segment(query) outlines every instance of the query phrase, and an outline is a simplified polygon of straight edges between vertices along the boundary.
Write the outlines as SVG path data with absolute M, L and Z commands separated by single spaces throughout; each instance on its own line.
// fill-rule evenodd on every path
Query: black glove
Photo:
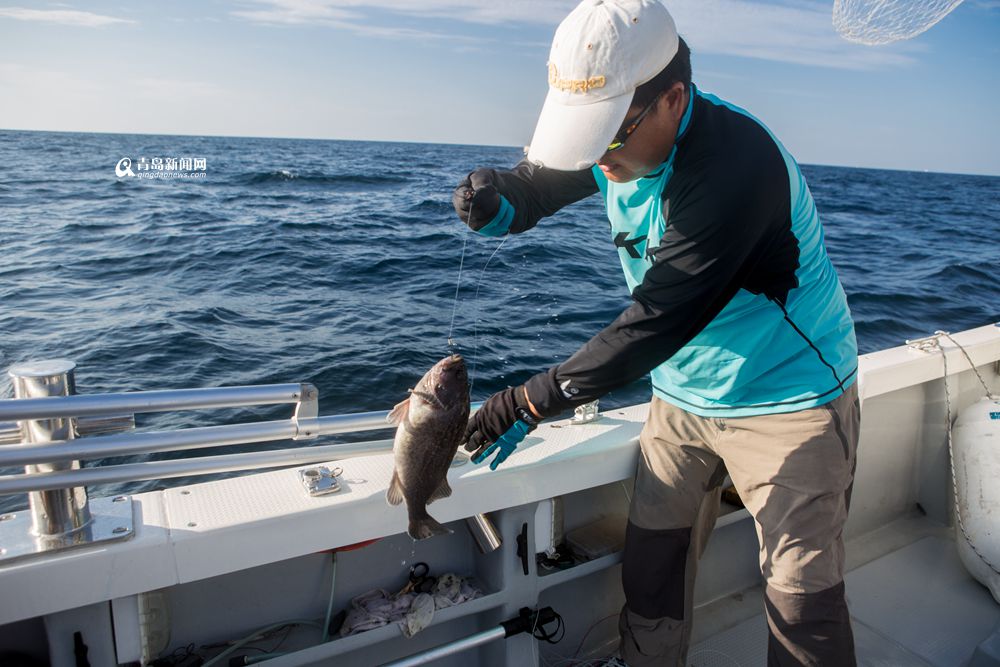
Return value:
M 453 192 L 453 205 L 462 222 L 471 227 L 474 231 L 478 231 L 492 221 L 499 211 L 501 204 L 501 198 L 496 186 L 496 172 L 492 169 L 480 168 L 468 175 Z
M 489 397 L 481 408 L 470 418 L 463 441 L 465 449 L 473 453 L 472 458 L 473 462 L 478 464 L 495 451 L 500 449 L 490 465 L 491 470 L 495 470 L 516 448 L 519 442 L 538 425 L 539 419 L 531 413 L 523 385 L 513 388 L 508 388 Z

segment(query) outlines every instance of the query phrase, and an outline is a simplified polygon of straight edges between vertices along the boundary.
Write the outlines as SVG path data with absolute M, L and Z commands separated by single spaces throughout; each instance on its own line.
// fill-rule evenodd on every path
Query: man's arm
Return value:
M 653 263 L 632 295 L 634 302 L 612 323 L 595 336 L 565 362 L 528 380 L 526 387 L 531 403 L 542 417 L 549 417 L 563 410 L 598 398 L 639 378 L 671 357 L 715 318 L 750 277 L 754 269 L 780 234 L 782 222 L 781 195 L 750 178 L 741 183 L 737 174 L 722 167 L 714 174 L 705 174 L 697 181 L 671 188 L 672 208 L 667 227 L 658 247 L 653 252 Z
M 471 173 L 454 192 L 453 203 L 460 218 L 474 230 L 487 236 L 500 236 L 510 233 L 520 233 L 534 226 L 541 218 L 551 215 L 563 207 L 592 195 L 598 191 L 597 184 L 590 169 L 573 172 L 554 170 L 538 166 L 523 160 L 511 170 L 481 169 Z

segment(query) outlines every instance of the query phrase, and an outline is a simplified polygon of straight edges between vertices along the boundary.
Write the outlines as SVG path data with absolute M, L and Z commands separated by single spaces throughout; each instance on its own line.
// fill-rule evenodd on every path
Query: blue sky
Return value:
M 548 46 L 557 23 L 576 3 L 570 0 L 221 0 L 162 2 L 15 3 L 0 4 L 0 128 L 79 131 L 417 141 L 521 146 L 528 142 L 545 95 Z M 694 79 L 700 86 L 746 108 L 769 125 L 800 162 L 807 163 L 1000 175 L 1000 0 L 967 0 L 941 22 L 916 38 L 882 47 L 861 46 L 841 39 L 831 26 L 832 0 L 666 0 L 680 31 L 693 48 Z

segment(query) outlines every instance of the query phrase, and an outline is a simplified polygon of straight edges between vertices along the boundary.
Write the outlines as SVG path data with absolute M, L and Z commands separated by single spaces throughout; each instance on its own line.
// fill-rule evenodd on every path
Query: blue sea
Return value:
M 521 148 L 404 143 L 0 131 L 0 369 L 28 360 L 66 358 L 76 361 L 79 393 L 309 381 L 319 387 L 321 415 L 390 409 L 448 347 L 449 333 L 473 367 L 474 401 L 561 361 L 614 318 L 630 302 L 600 200 L 595 196 L 542 221 L 533 231 L 501 241 L 468 233 L 451 207 L 451 191 L 463 176 L 478 166 L 511 166 L 521 158 Z M 802 165 L 825 226 L 827 247 L 848 294 L 862 353 L 893 346 L 940 329 L 956 331 L 1000 321 L 1000 178 Z M 286 406 L 272 409 L 139 416 L 139 428 L 167 428 L 291 416 Z M 646 382 L 636 382 L 601 401 L 612 406 L 645 401 L 649 394 Z M 0 498 L 0 509 L 24 505 L 24 496 Z M 115 176 L 125 156 L 134 175 Z M 132 491 L 155 488 L 161 481 L 130 485 Z M 11 387 L 4 372 L 0 390 L 6 397 Z

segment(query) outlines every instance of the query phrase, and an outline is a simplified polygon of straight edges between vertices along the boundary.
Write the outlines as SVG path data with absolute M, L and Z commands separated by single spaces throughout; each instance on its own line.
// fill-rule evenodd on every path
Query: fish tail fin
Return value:
M 407 531 L 410 537 L 416 540 L 423 540 L 438 535 L 452 534 L 452 531 L 437 521 L 425 511 L 421 514 L 411 514 Z

